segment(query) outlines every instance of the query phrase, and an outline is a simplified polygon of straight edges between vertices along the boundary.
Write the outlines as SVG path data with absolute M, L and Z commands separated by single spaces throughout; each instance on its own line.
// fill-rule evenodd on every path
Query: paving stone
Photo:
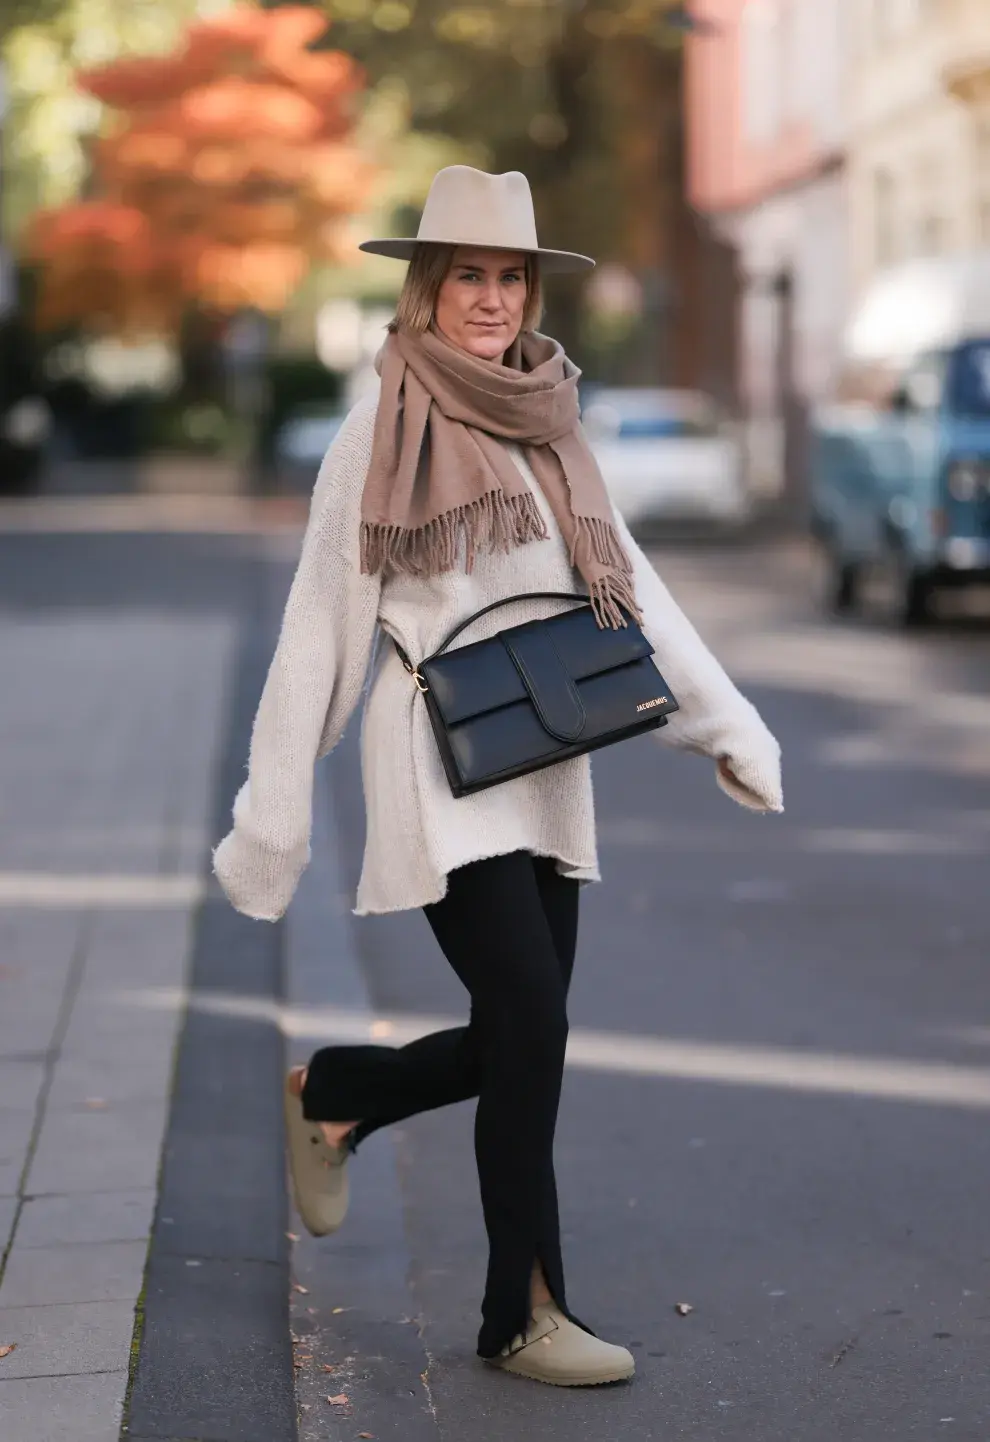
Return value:
M 28 1177 L 26 1190 L 29 1195 L 86 1193 L 120 1189 L 152 1188 L 156 1185 L 167 1106 L 164 1101 L 116 1104 L 99 1111 L 55 1111 L 47 1113 Z
M 72 1196 L 29 1197 L 24 1203 L 17 1231 L 17 1248 L 145 1240 L 149 1236 L 153 1222 L 156 1200 L 154 1188 L 140 1190 L 82 1193 Z
M 82 1442 L 118 1442 L 123 1401 L 128 1373 L 122 1370 L 88 1376 L 46 1377 L 0 1380 L 0 1415 L 3 1419 L 3 1442 Z
M 64 1375 L 74 1373 L 104 1372 L 128 1368 L 134 1321 L 134 1301 L 111 1301 L 34 1307 L 0 1308 L 0 1345 L 14 1343 L 17 1349 L 3 1360 L 3 1378 Z
M 116 1032 L 111 1028 L 95 1035 L 87 1035 L 82 1027 L 74 1035 L 72 1045 L 60 1053 L 59 1067 L 67 1062 L 86 1062 L 116 1068 L 122 1075 L 121 1091 L 127 1090 L 126 1078 L 131 1077 L 140 1090 L 141 1074 L 146 1071 L 155 1079 L 156 1089 L 161 1077 L 170 1078 L 179 1030 L 179 1018 L 171 1017 L 167 1025 L 149 1030 L 120 1028 Z
M 0 1285 L 0 1306 L 13 1307 L 96 1301 L 134 1300 L 140 1293 L 148 1245 L 143 1241 L 112 1242 L 85 1246 L 57 1246 L 24 1248 L 15 1240 Z
M 5 1060 L 22 1059 L 42 1059 L 50 1049 L 61 1006 L 64 983 L 63 978 L 49 993 L 12 997 L 6 989 L 0 996 L 0 1058 Z
M 0 1256 L 4 1251 L 9 1241 L 10 1235 L 18 1205 L 18 1197 L 0 1197 Z
M 33 1109 L 36 1105 L 45 1077 L 45 1068 L 41 1059 L 16 1059 L 0 1060 L 0 1110 L 16 1110 Z
M 125 1047 L 113 1044 L 108 1055 L 79 1056 L 74 1054 L 61 1056 L 56 1066 L 47 1104 L 49 1110 L 86 1108 L 87 1102 L 95 1099 L 111 1103 L 161 1100 L 169 1091 L 174 1061 L 174 1041 L 162 1038 L 159 1045 L 142 1049 L 136 1039 Z
M 95 992 L 111 994 L 117 1005 L 136 1004 L 132 993 L 149 989 L 172 992 L 184 986 L 192 937 L 192 917 L 189 907 L 105 911 L 96 918 L 89 944 L 78 1000 L 83 1003 Z
M 25 1108 L 20 1110 L 10 1110 L 0 1111 L 0 1196 L 16 1196 L 27 1155 L 35 1120 L 34 1108 Z
M 13 986 L 22 986 L 43 978 L 47 985 L 53 974 L 66 969 L 75 953 L 83 916 L 79 911 L 40 911 L 15 907 L 0 910 L 0 955 L 3 961 L 2 979 Z M 5 815 L 13 816 L 8 778 L 4 777 Z M 18 757 L 19 770 L 27 770 L 22 757 Z M 8 825 L 2 834 L 14 828 Z M 31 789 L 37 785 L 34 778 Z
M 143 987 L 135 977 L 128 991 L 83 990 L 74 1006 L 64 1040 L 64 1055 L 99 1057 L 116 1051 L 132 1060 L 137 1050 L 156 1056 L 168 1051 L 174 1043 L 179 1021 L 178 998 L 168 994 L 162 1001 L 157 988 Z

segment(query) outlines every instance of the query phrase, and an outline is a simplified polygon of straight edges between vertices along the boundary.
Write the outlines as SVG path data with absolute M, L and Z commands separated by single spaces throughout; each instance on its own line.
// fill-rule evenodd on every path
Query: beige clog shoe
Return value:
M 634 1357 L 625 1348 L 605 1342 L 587 1333 L 567 1318 L 551 1301 L 535 1307 L 531 1324 L 524 1337 L 520 1335 L 496 1357 L 485 1360 L 502 1370 L 557 1386 L 588 1386 L 620 1381 L 631 1377 L 635 1370 Z
M 349 1188 L 346 1166 L 349 1154 L 347 1147 L 332 1146 L 327 1142 L 319 1125 L 305 1120 L 301 1098 L 293 1093 L 287 1077 L 284 1091 L 287 1150 L 296 1208 L 308 1231 L 315 1236 L 327 1235 L 337 1230 L 345 1219 L 349 1198 Z

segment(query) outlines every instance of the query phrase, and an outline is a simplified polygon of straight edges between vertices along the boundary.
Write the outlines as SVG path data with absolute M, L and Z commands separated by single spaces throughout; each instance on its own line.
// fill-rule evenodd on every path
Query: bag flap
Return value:
M 563 742 L 572 743 L 580 738 L 586 723 L 586 713 L 575 683 L 565 668 L 555 645 L 551 631 L 537 621 L 502 633 L 501 640 L 514 664 L 542 726 L 550 735 Z
M 451 725 L 526 699 L 527 688 L 505 644 L 505 638 L 537 626 L 551 637 L 562 668 L 573 681 L 580 681 L 652 655 L 654 649 L 635 622 L 617 631 L 599 628 L 590 607 L 583 607 L 543 621 L 510 628 L 489 639 L 468 644 L 424 663 L 420 668 L 446 725 Z

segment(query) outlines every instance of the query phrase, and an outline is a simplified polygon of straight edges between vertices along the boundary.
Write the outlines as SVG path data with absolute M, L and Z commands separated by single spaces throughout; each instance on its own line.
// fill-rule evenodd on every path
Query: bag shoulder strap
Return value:
M 420 664 L 438 657 L 446 650 L 459 635 L 477 620 L 498 609 L 516 602 L 544 599 L 564 600 L 589 604 L 589 596 L 579 593 L 539 592 L 520 593 L 494 602 L 480 609 L 462 621 L 449 632 L 439 647 Z M 416 670 L 402 647 L 393 639 L 393 643 L 405 668 L 411 672 Z

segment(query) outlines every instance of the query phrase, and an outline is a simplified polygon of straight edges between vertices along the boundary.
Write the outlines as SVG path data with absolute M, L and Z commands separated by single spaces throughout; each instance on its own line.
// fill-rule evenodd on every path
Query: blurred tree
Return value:
M 238 4 L 212 18 L 188 24 L 181 44 L 164 55 L 130 55 L 81 71 L 75 77 L 80 90 L 120 113 L 120 119 L 92 146 L 97 195 L 38 215 L 30 227 L 27 248 L 43 269 L 38 324 L 51 330 L 78 322 L 111 330 L 178 334 L 189 305 L 226 314 L 248 307 L 265 312 L 279 311 L 313 259 L 333 258 L 339 248 L 339 221 L 362 203 L 370 178 L 370 165 L 350 141 L 353 101 L 364 82 L 352 58 L 338 51 L 311 52 L 308 45 L 328 28 L 325 17 L 305 6 L 287 6 L 269 12 Z
M 684 30 L 691 24 L 684 6 L 669 0 L 469 0 L 322 0 L 323 9 L 334 18 L 334 39 L 363 63 L 372 82 L 399 78 L 408 91 L 409 121 L 416 130 L 439 132 L 462 142 L 495 170 L 521 169 L 532 182 L 541 230 L 551 244 L 561 244 L 627 265 L 643 285 L 645 349 L 638 368 L 662 369 L 662 357 L 652 358 L 650 335 L 669 303 L 677 232 L 683 221 L 681 173 L 681 54 Z M 553 288 L 551 322 L 565 344 L 574 345 L 579 321 L 578 282 L 560 282 Z
M 44 21 L 59 10 L 63 0 L 4 0 L 0 7 L 0 41 L 12 30 L 27 23 L 38 23 Z
M 101 122 L 101 107 L 93 97 L 81 93 L 74 80 L 78 68 L 103 63 L 121 54 L 162 52 L 175 46 L 184 23 L 195 14 L 198 0 L 13 0 L 0 0 L 0 48 L 8 78 L 10 108 L 5 129 L 3 220 L 6 234 L 16 238 L 38 207 L 57 205 L 77 195 L 89 175 L 89 145 Z

